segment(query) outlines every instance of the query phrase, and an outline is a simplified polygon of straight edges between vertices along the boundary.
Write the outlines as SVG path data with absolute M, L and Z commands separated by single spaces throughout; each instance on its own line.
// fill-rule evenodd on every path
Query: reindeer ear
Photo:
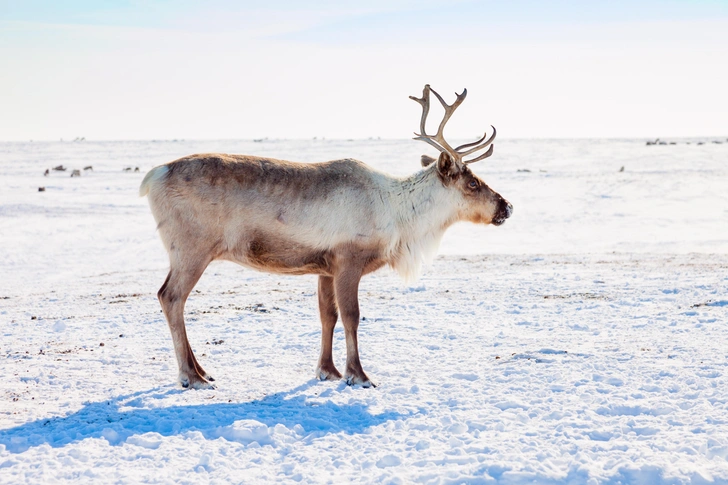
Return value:
M 421 163 L 422 167 L 426 167 L 436 161 L 436 159 L 430 156 L 423 154 L 421 157 Z
M 453 161 L 450 155 L 445 152 L 442 152 L 439 157 L 437 161 L 437 169 L 441 176 L 446 179 L 453 179 L 459 176 L 461 171 L 459 165 Z

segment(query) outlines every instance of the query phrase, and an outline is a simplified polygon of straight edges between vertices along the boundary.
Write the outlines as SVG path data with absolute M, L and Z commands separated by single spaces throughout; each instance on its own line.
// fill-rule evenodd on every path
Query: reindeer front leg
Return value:
M 334 286 L 337 305 L 344 325 L 347 351 L 345 377 L 347 385 L 360 384 L 366 388 L 375 386 L 364 372 L 359 359 L 357 332 L 359 321 L 358 287 L 362 272 L 358 266 L 347 266 L 334 276 Z
M 318 300 L 320 316 L 322 326 L 321 343 L 321 351 L 316 371 L 316 377 L 321 380 L 332 380 L 339 379 L 343 376 L 336 368 L 333 362 L 332 354 L 333 334 L 338 316 L 334 288 L 334 280 L 332 276 L 319 276 L 318 289 Z

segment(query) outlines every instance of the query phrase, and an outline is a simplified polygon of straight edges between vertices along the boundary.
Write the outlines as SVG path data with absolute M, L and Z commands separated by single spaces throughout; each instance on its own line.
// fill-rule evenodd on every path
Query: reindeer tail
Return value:
M 153 186 L 158 183 L 163 176 L 167 173 L 169 169 L 166 165 L 161 165 L 154 168 L 147 173 L 144 178 L 141 184 L 139 191 L 139 196 L 142 197 L 146 196 L 150 191 Z

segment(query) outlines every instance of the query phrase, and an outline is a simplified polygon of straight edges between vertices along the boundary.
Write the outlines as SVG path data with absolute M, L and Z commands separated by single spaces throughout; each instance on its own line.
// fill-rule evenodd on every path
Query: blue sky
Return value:
M 0 1 L 0 60 L 4 66 L 0 84 L 0 140 L 72 138 L 79 135 L 94 139 L 306 137 L 407 137 L 418 126 L 418 106 L 406 98 L 428 82 L 447 97 L 467 86 L 470 96 L 448 127 L 453 136 L 471 136 L 493 123 L 502 137 L 698 136 L 728 134 L 728 98 L 725 88 L 728 72 L 728 1 L 543 2 L 519 0 L 509 2 L 433 1 L 308 2 L 279 1 L 259 2 L 172 1 L 152 2 L 128 1 Z
M 337 19 L 327 24 L 330 28 L 400 26 L 408 23 L 435 26 L 443 23 L 449 26 L 471 25 L 485 27 L 494 22 L 524 22 L 541 24 L 594 23 L 654 20 L 705 20 L 728 16 L 728 2 L 715 0 L 690 1 L 680 0 L 622 0 L 585 2 L 577 0 L 554 0 L 547 2 L 534 0 L 488 1 L 473 1 L 453 0 L 448 2 L 425 0 L 418 1 L 400 0 L 359 2 L 349 1 L 320 1 L 316 2 L 284 1 L 202 1 L 196 0 L 138 1 L 90 0 L 63 1 L 35 0 L 3 0 L 0 4 L 0 14 L 4 20 L 49 23 L 100 25 L 157 28 L 191 28 L 193 22 L 200 28 L 222 25 L 225 29 L 235 29 L 239 22 L 252 12 L 266 12 L 273 15 L 288 11 L 302 13 L 322 20 L 321 25 L 327 26 L 326 18 Z

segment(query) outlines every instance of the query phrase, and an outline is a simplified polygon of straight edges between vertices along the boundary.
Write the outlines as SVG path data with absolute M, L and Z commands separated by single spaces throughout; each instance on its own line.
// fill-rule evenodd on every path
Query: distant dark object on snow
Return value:
M 134 172 L 140 172 L 140 168 L 139 167 L 135 167 L 134 170 Z
M 85 167 L 84 166 L 83 170 L 86 171 L 88 170 L 93 171 L 93 166 L 90 165 Z
M 697 145 L 702 145 L 705 143 L 703 142 L 698 142 Z
M 625 166 L 621 166 L 621 169 L 620 167 L 619 172 L 624 172 L 625 168 Z
M 656 145 L 674 145 L 677 143 L 675 142 L 667 142 L 663 141 L 658 138 L 657 138 L 653 141 L 649 141 L 649 139 L 646 143 L 647 146 Z
M 42 186 L 40 187 L 38 187 L 38 192 L 45 192 L 46 190 L 46 188 Z
M 717 144 L 721 144 L 724 142 L 715 140 L 711 143 Z
M 75 142 L 81 142 L 85 141 L 85 137 L 77 137 L 72 141 Z
M 265 141 L 266 141 L 269 139 L 266 137 L 264 138 L 253 139 L 254 142 L 259 143 Z
M 66 171 L 67 169 L 63 165 L 59 165 L 57 166 L 52 168 L 52 170 L 57 171 Z
M 517 169 L 517 173 L 518 172 L 530 173 L 532 171 L 529 169 Z
M 43 175 L 46 176 L 48 176 L 50 172 L 50 170 L 48 169 L 46 169 Z
M 132 167 L 126 167 L 122 169 L 124 170 L 122 171 L 126 172 L 130 172 L 132 169 Z
M 81 171 L 77 169 L 74 169 L 71 174 L 71 177 L 80 177 L 81 175 Z

